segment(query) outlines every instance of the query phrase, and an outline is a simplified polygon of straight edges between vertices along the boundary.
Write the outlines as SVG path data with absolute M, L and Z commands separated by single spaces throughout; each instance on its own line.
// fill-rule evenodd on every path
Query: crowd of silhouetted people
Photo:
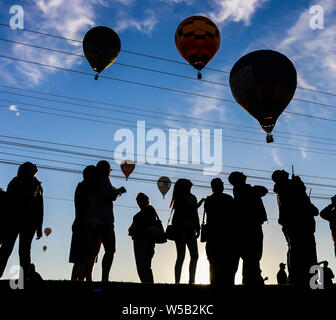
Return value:
M 171 210 L 171 224 L 164 235 L 175 242 L 176 249 L 175 276 L 175 283 L 179 284 L 187 247 L 190 255 L 189 270 L 189 283 L 194 285 L 198 259 L 198 239 L 201 233 L 201 241 L 205 243 L 206 253 L 210 268 L 210 283 L 214 286 L 233 287 L 240 259 L 242 259 L 242 283 L 249 286 L 260 286 L 264 285 L 260 263 L 263 253 L 263 231 L 262 226 L 267 220 L 267 214 L 262 199 L 269 191 L 264 187 L 247 184 L 245 174 L 235 171 L 228 176 L 229 183 L 233 186 L 233 196 L 224 193 L 224 183 L 219 177 L 211 180 L 212 194 L 198 201 L 192 190 L 192 182 L 187 179 L 179 179 L 175 182 L 170 206 Z M 74 196 L 75 210 L 75 219 L 72 226 L 72 236 L 69 260 L 73 265 L 71 279 L 75 281 L 92 281 L 92 271 L 101 247 L 105 248 L 102 263 L 102 281 L 107 283 L 116 248 L 116 240 L 114 226 L 113 202 L 127 190 L 123 187 L 117 188 L 112 185 L 110 179 L 111 166 L 107 161 L 102 160 L 95 165 L 87 166 L 83 172 L 83 180 L 77 185 Z M 329 222 L 334 244 L 336 239 L 336 196 L 331 198 L 331 204 L 319 212 L 306 192 L 306 188 L 300 177 L 293 174 L 291 178 L 285 170 L 275 170 L 271 177 L 273 181 L 279 209 L 279 223 L 288 246 L 287 263 L 280 262 L 277 280 L 280 285 L 308 286 L 312 276 L 310 270 L 312 266 L 323 265 L 325 287 L 330 287 L 334 276 L 326 261 L 318 262 L 317 257 L 315 237 L 315 217 L 319 215 Z M 26 279 L 41 279 L 31 261 L 31 246 L 35 233 L 37 239 L 42 238 L 43 208 L 43 190 L 41 184 L 36 177 L 38 170 L 35 164 L 26 162 L 19 166 L 17 175 L 9 183 L 6 192 L 0 189 L 0 277 L 2 276 L 18 236 L 19 238 L 19 260 Z M 151 266 L 156 244 L 152 234 L 163 229 L 159 217 L 146 194 L 139 192 L 136 199 L 139 209 L 128 231 L 132 239 L 137 272 L 142 283 L 155 283 Z M 204 202 L 204 212 L 202 225 L 199 218 L 198 209 Z

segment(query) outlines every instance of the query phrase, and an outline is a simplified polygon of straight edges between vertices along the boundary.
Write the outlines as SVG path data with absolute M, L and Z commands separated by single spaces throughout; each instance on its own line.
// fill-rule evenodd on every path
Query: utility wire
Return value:
M 69 150 L 52 148 L 43 146 L 39 146 L 26 144 L 16 143 L 8 141 L 1 141 L 0 139 L 0 144 L 5 144 L 21 146 L 38 149 L 51 151 L 55 152 L 79 155 L 90 157 L 103 159 L 103 158 L 111 160 L 121 160 L 114 157 L 110 157 L 105 155 L 97 154 L 92 155 L 92 154 L 85 153 Z M 113 150 L 94 148 L 85 146 L 81 146 L 51 142 L 44 141 L 25 138 L 13 137 L 5 136 L 0 134 L 0 137 L 12 139 L 23 140 L 33 142 L 56 145 L 66 147 L 84 149 L 96 151 L 101 151 L 111 153 L 116 152 Z M 190 171 L 199 173 L 202 172 L 202 169 L 193 168 L 176 166 L 171 165 L 155 164 L 151 164 L 151 166 L 158 167 L 162 167 L 174 169 L 180 169 L 186 171 Z M 256 170 L 269 173 L 272 173 L 272 171 L 264 170 L 260 170 L 253 168 L 249 168 L 229 166 L 222 166 L 225 167 L 232 168 L 240 170 Z M 311 182 L 304 182 L 307 184 L 315 186 L 320 186 L 332 188 L 336 188 L 336 185 L 322 184 Z M 252 175 L 248 174 L 247 177 L 254 179 L 260 179 L 265 181 L 269 181 L 271 179 L 269 177 L 265 177 Z M 321 179 L 325 179 L 325 177 L 313 176 L 308 176 L 303 174 L 302 177 L 312 177 Z M 229 175 L 229 172 L 223 172 L 223 171 L 218 174 Z M 336 178 L 330 178 L 326 178 L 336 180 Z
M 137 66 L 126 64 L 115 62 L 113 63 L 115 64 L 126 67 L 152 72 L 177 77 L 193 80 L 200 82 L 199 79 L 197 79 L 193 77 L 172 73 L 166 72 L 159 70 Z M 85 58 L 85 56 L 84 55 L 72 53 L 55 49 L 32 45 L 25 43 L 10 40 L 6 39 L 0 38 L 0 41 L 5 41 L 36 48 L 40 49 L 47 50 L 64 54 L 71 55 L 83 58 Z M 298 98 L 294 97 L 292 100 L 311 104 L 328 107 L 331 108 L 336 109 L 336 105 L 333 105 L 315 101 Z M 216 82 L 203 79 L 201 79 L 201 82 L 203 82 L 229 87 L 229 85 L 224 83 Z M 297 115 L 301 115 L 299 114 L 296 113 Z M 235 103 L 235 101 L 231 102 Z
M 211 99 L 219 101 L 228 102 L 236 104 L 236 101 L 231 100 L 222 98 L 205 95 L 178 89 L 164 87 L 151 84 L 134 81 L 116 78 L 108 76 L 100 75 L 100 77 L 111 80 L 130 84 L 147 87 L 166 91 L 171 92 L 189 95 L 195 96 L 203 98 Z M 95 76 L 91 73 L 77 70 L 45 64 L 37 62 L 30 61 L 25 59 L 21 59 L 7 56 L 0 55 L 0 59 L 1 58 L 28 63 L 45 67 L 59 70 L 68 71 L 74 73 L 91 76 Z M 336 119 L 332 119 L 320 117 L 294 112 L 284 111 L 285 113 L 321 120 L 332 122 L 336 122 Z M 314 103 L 316 102 L 306 100 L 307 103 Z M 303 101 L 305 100 L 300 100 Z
M 61 98 L 90 103 L 98 104 L 108 106 L 116 107 L 129 110 L 134 110 L 139 111 L 156 114 L 160 114 L 168 116 L 181 117 L 184 119 L 186 118 L 198 121 L 207 123 L 231 126 L 235 127 L 253 129 L 256 133 L 257 131 L 255 127 L 237 123 L 231 123 L 220 121 L 213 119 L 213 120 L 202 118 L 189 116 L 189 115 L 175 113 L 171 113 L 154 110 L 149 110 L 145 108 L 134 107 L 134 106 L 114 104 L 112 103 L 89 99 L 84 99 L 76 97 L 70 96 L 61 95 L 40 91 L 23 88 L 8 86 L 0 86 L 0 87 L 20 91 L 29 92 L 37 94 L 44 95 Z M 313 139 L 329 141 L 336 141 L 336 139 L 306 135 L 295 133 L 295 137 L 296 136 Z M 291 134 L 287 132 L 276 129 L 277 134 L 281 134 L 291 136 Z M 179 119 L 179 120 L 162 118 L 163 119 L 173 121 L 184 121 Z M 37 99 L 44 99 L 39 97 L 34 97 Z M 58 100 L 53 100 L 60 103 L 62 102 Z M 18 95 L 14 91 L 13 95 Z M 251 133 L 253 131 L 245 131 Z M 26 97 L 32 97 L 31 95 Z M 186 122 L 189 123 L 194 123 L 192 122 Z
M 121 48 L 121 52 L 124 52 L 128 54 L 136 55 L 148 58 L 164 61 L 182 65 L 186 65 L 189 66 L 189 64 L 185 62 L 166 58 L 146 54 L 134 51 L 126 50 Z M 27 32 L 36 34 L 50 37 L 68 41 L 79 43 L 83 43 L 82 42 L 81 40 L 72 39 L 52 34 L 24 28 L 25 29 L 19 29 L 19 31 Z M 332 93 L 320 90 L 298 86 L 297 88 L 303 90 L 332 96 L 336 96 L 336 93 Z M 231 74 L 229 73 L 231 72 L 214 68 L 213 68 L 206 66 L 205 69 L 217 72 L 228 74 Z M 9 24 L 0 23 L 0 26 L 11 28 Z

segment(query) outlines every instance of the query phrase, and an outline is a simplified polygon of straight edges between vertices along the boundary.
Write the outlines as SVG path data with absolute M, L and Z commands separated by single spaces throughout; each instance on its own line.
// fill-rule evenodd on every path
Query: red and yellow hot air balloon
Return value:
M 86 57 L 93 70 L 97 72 L 95 79 L 96 81 L 100 73 L 111 65 L 115 61 L 119 54 L 121 49 L 121 42 L 119 37 L 116 32 L 109 28 L 104 26 L 98 26 L 89 30 L 86 34 L 83 40 L 83 50 Z
M 259 50 L 247 54 L 238 60 L 233 67 L 230 73 L 230 85 L 232 93 L 236 101 L 249 113 L 258 120 L 262 128 L 266 131 L 267 135 L 266 142 L 273 142 L 273 138 L 271 134 L 278 118 L 285 109 L 292 99 L 295 93 L 297 85 L 297 72 L 292 62 L 284 55 L 276 51 L 268 50 Z
M 134 161 L 130 160 L 123 160 L 121 163 L 120 167 L 126 178 L 127 181 L 128 179 L 128 178 L 130 175 L 134 170 L 135 169 L 135 165 Z
M 44 229 L 44 232 L 46 236 L 49 236 L 51 234 L 52 230 L 52 229 L 48 227 Z
M 179 52 L 184 59 L 191 64 L 194 68 L 198 70 L 198 79 L 201 79 L 201 71 L 216 54 L 220 46 L 220 33 L 216 24 L 206 17 L 202 16 L 191 16 L 183 21 L 178 27 L 175 34 L 175 40 L 176 46 Z

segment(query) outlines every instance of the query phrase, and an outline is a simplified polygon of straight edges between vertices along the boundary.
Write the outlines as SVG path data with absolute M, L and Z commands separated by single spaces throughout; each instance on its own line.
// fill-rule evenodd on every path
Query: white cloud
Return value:
M 191 5 L 193 2 L 193 0 L 159 0 L 157 1 L 171 3 L 171 4 L 186 3 L 187 5 Z
M 10 105 L 9 108 L 9 110 L 15 112 L 15 114 L 18 118 L 20 115 L 20 113 L 16 105 Z
M 150 34 L 154 29 L 157 23 L 158 23 L 158 19 L 156 15 L 153 10 L 146 10 L 145 12 L 146 16 L 142 19 L 136 19 L 127 15 L 127 14 L 123 13 L 119 19 L 118 22 L 115 27 L 116 31 L 122 32 L 123 31 L 127 29 L 132 29 L 130 28 L 136 29 L 136 30 L 146 34 Z
M 31 21 L 38 25 L 38 30 L 45 33 L 55 34 L 64 37 L 72 39 L 82 39 L 87 30 L 95 25 L 95 10 L 98 5 L 106 5 L 105 1 L 101 0 L 75 0 L 71 1 L 61 0 L 34 0 L 25 6 L 25 12 L 28 12 L 25 17 L 28 23 Z M 65 55 L 16 44 L 12 48 L 15 57 L 32 61 L 44 64 L 48 64 L 66 68 L 70 68 L 76 64 L 82 63 L 82 59 L 74 56 Z M 82 53 L 81 44 L 77 42 L 73 42 L 61 40 L 56 40 L 53 38 L 23 32 L 17 34 L 16 40 L 24 42 L 76 53 Z M 16 68 L 17 74 L 17 81 L 25 81 L 27 86 L 33 86 L 39 83 L 49 74 L 54 74 L 57 70 L 38 66 L 21 62 L 17 62 L 12 64 Z
M 9 110 L 14 111 L 18 111 L 17 106 L 15 105 L 10 105 L 9 108 Z
M 242 21 L 246 24 L 248 24 L 252 16 L 257 9 L 262 6 L 262 4 L 269 0 L 215 0 L 211 2 L 215 9 L 211 12 L 209 12 L 209 17 L 217 23 L 222 23 L 226 21 L 226 20 L 238 22 Z
M 272 155 L 273 159 L 277 166 L 282 167 L 283 165 L 283 164 L 278 153 L 278 150 L 276 149 L 272 149 Z

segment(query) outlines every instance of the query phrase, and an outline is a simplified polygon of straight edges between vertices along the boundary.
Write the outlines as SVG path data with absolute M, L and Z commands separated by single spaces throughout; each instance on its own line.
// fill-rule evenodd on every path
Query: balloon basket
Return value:
M 98 80 L 99 76 L 99 74 L 97 73 L 94 78 L 96 80 Z
M 197 76 L 198 81 L 199 80 L 203 79 L 202 78 L 202 74 L 199 70 Z
M 272 135 L 271 134 L 267 134 L 266 138 L 266 142 L 269 143 L 273 143 L 274 141 L 274 139 Z

